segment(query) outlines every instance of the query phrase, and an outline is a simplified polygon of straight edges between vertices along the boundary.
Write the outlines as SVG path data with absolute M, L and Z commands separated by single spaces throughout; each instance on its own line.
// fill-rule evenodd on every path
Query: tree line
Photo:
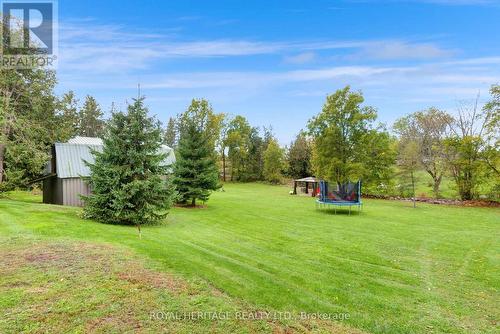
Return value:
M 289 145 L 281 147 L 271 127 L 255 127 L 243 116 L 215 112 L 208 100 L 195 98 L 184 112 L 169 119 L 161 130 L 162 143 L 174 148 L 180 155 L 201 146 L 196 141 L 207 142 L 205 149 L 217 167 L 210 172 L 223 181 L 262 181 L 280 183 L 287 179 L 314 176 L 336 182 L 361 179 L 367 192 L 375 194 L 401 194 L 414 197 L 417 171 L 425 171 L 431 178 L 434 195 L 439 198 L 441 182 L 445 176 L 453 178 L 458 193 L 463 200 L 477 198 L 484 183 L 492 184 L 489 196 L 498 199 L 499 181 L 499 85 L 492 85 L 490 92 L 490 101 L 479 109 L 478 98 L 473 104 L 461 104 L 455 115 L 433 108 L 416 112 L 400 118 L 389 128 L 377 121 L 377 109 L 365 104 L 363 94 L 348 87 L 339 90 L 328 96 L 321 111 L 308 122 Z M 82 104 L 71 90 L 59 97 L 54 94 L 56 79 L 54 71 L 40 69 L 2 70 L 0 77 L 0 191 L 26 187 L 43 174 L 44 166 L 49 159 L 50 147 L 55 142 L 64 142 L 77 135 L 102 138 L 108 126 L 101 108 L 93 96 L 86 96 Z M 201 166 L 195 162 L 184 166 L 180 163 L 176 167 L 179 173 Z M 111 114 L 118 112 L 112 104 Z M 186 188 L 178 178 L 177 185 Z M 211 188 L 216 188 L 211 181 L 207 181 Z M 201 200 L 207 196 L 199 194 Z
M 286 179 L 313 176 L 339 183 L 361 179 L 366 192 L 377 195 L 397 195 L 416 198 L 417 173 L 421 170 L 430 176 L 433 195 L 440 199 L 443 176 L 453 179 L 458 194 L 462 200 L 476 199 L 481 193 L 480 189 L 486 182 L 490 188 L 482 193 L 492 199 L 498 200 L 500 187 L 499 128 L 500 87 L 494 84 L 490 90 L 490 101 L 479 109 L 478 96 L 473 103 L 460 103 L 455 116 L 433 107 L 406 115 L 396 120 L 391 128 L 377 121 L 377 111 L 374 107 L 365 105 L 362 92 L 354 91 L 348 86 L 328 96 L 322 110 L 310 120 L 289 145 L 281 148 L 270 127 L 259 128 L 251 125 L 245 117 L 240 115 L 233 116 L 214 112 L 207 100 L 193 100 L 190 108 L 200 108 L 206 118 L 206 131 L 210 132 L 212 146 L 219 164 L 220 178 L 224 181 L 264 181 L 279 183 Z M 164 136 L 165 142 L 172 147 L 177 147 L 179 126 L 182 122 L 179 116 L 169 119 Z

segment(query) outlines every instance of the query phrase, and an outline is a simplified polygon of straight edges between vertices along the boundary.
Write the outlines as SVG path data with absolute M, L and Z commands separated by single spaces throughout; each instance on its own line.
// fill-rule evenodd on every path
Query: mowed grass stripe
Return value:
M 407 332 L 494 333 L 494 319 L 498 319 L 499 273 L 494 269 L 499 267 L 499 209 L 469 208 L 421 204 L 415 210 L 409 202 L 366 200 L 363 210 L 359 215 L 353 211 L 350 217 L 344 209 L 334 216 L 333 210 L 316 210 L 313 198 L 288 195 L 288 188 L 256 184 L 226 184 L 224 192 L 215 192 L 205 209 L 174 208 L 164 225 L 143 228 L 143 238 L 139 241 L 136 228 L 101 224 L 77 218 L 78 209 L 62 208 L 17 201 L 0 201 L 2 219 L 10 220 L 9 225 L 18 225 L 47 238 L 71 238 L 112 243 L 125 246 L 147 257 L 155 268 L 195 278 L 205 279 L 218 289 L 263 309 L 292 310 L 311 312 L 332 312 L 347 311 L 352 315 L 349 324 L 375 333 L 396 333 Z M 0 233 L 11 235 L 23 232 L 3 228 L 0 221 Z M 20 203 L 25 207 L 18 211 Z

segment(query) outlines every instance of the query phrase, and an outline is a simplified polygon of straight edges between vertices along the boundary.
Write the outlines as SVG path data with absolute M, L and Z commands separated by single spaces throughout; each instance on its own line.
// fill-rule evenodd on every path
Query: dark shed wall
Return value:
M 90 195 L 90 186 L 84 181 L 80 178 L 67 178 L 65 179 L 60 179 L 62 182 L 63 205 L 76 206 L 83 206 L 83 201 L 80 199 L 80 195 Z
M 53 176 L 43 180 L 43 203 L 51 204 L 55 204 L 62 205 L 63 203 L 63 194 L 62 179 L 57 178 L 56 176 Z

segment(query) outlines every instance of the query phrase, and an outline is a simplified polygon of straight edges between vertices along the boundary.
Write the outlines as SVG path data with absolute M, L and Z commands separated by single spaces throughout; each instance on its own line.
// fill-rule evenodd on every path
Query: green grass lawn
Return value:
M 175 208 L 164 225 L 144 228 L 141 240 L 134 227 L 114 226 L 79 219 L 80 209 L 39 204 L 34 197 L 17 193 L 0 200 L 0 238 L 4 272 L 0 276 L 0 332 L 53 332 L 55 328 L 77 328 L 76 332 L 96 328 L 153 332 L 163 327 L 175 332 L 354 332 L 358 330 L 376 333 L 497 333 L 500 314 L 500 241 L 500 210 L 489 208 L 471 208 L 420 204 L 415 210 L 406 202 L 367 200 L 360 215 L 315 210 L 313 198 L 288 195 L 288 188 L 254 184 L 226 184 L 223 192 L 214 193 L 206 209 Z M 349 319 L 337 322 L 323 321 L 241 321 L 233 320 L 158 322 L 147 318 L 151 309 L 204 311 L 229 310 L 263 310 L 316 313 L 349 313 Z M 52 298 L 58 298 L 58 304 L 40 322 L 34 305 L 44 306 Z M 157 285 L 148 275 L 168 282 L 172 274 L 176 283 Z M 124 311 L 125 303 L 130 303 L 135 316 Z M 138 278 L 134 280 L 120 279 L 129 274 Z M 101 258 L 95 266 L 95 271 L 91 270 L 94 259 Z M 170 286 L 187 286 L 178 292 Z M 124 323 L 122 313 L 133 319 Z M 45 254 L 39 262 L 34 254 Z M 24 259 L 10 264 L 10 258 Z M 67 256 L 81 251 L 81 256 Z

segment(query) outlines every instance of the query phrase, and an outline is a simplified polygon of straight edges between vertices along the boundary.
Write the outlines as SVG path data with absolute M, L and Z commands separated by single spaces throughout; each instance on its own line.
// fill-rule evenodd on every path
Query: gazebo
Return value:
M 304 187 L 305 191 L 304 189 L 305 194 L 309 194 L 309 189 L 313 190 L 312 191 L 310 196 L 315 197 L 318 192 L 318 188 L 319 180 L 314 177 L 305 177 L 307 178 L 303 178 L 294 180 L 294 185 L 293 194 L 296 195 L 297 193 L 297 186 L 302 187 Z

